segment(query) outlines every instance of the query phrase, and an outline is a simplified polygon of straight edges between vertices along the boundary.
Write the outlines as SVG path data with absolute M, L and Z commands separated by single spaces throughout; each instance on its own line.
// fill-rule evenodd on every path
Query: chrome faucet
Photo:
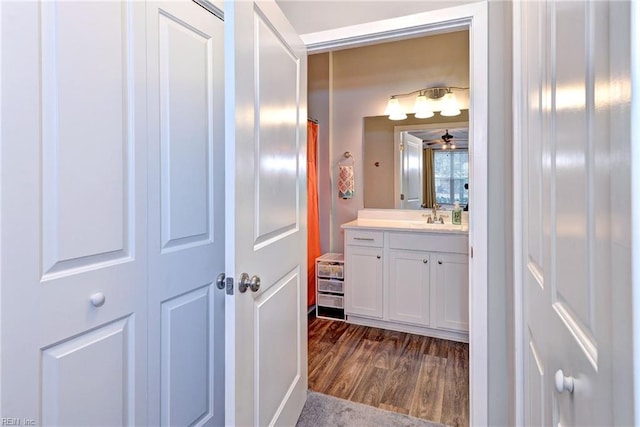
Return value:
M 440 207 L 440 205 L 438 203 L 434 202 L 432 206 L 432 211 L 433 219 L 434 223 L 436 221 L 438 217 L 437 216 L 437 211 Z

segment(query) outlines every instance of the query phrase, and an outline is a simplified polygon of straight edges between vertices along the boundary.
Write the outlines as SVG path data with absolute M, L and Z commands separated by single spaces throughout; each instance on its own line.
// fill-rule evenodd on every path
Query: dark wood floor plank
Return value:
M 366 327 L 363 326 L 351 325 L 353 327 L 347 327 L 336 343 L 332 346 L 327 347 L 323 356 L 312 370 L 310 369 L 308 378 L 309 380 L 309 388 L 320 393 L 326 393 L 326 390 L 330 387 L 343 360 L 351 355 L 366 332 Z
M 408 413 L 411 407 L 421 363 L 423 350 L 422 345 L 424 341 L 420 336 L 410 334 L 406 334 L 402 350 L 395 364 L 390 371 L 388 384 L 383 394 L 381 401 L 381 405 L 391 406 L 405 409 Z
M 382 339 L 379 344 L 378 349 L 374 355 L 372 361 L 372 365 L 379 368 L 390 370 L 395 364 L 400 355 L 405 337 L 406 334 L 400 332 L 388 330 L 382 330 Z
M 454 342 L 442 339 L 432 337 L 428 337 L 428 340 L 425 344 L 425 349 L 424 353 L 436 357 L 443 358 L 447 358 L 449 353 L 449 345 L 454 343 Z
M 379 407 L 380 402 L 383 393 L 386 387 L 389 370 L 371 365 L 369 365 L 365 370 L 363 375 L 358 385 L 348 400 L 369 405 L 375 407 Z
M 373 350 L 377 347 L 378 342 L 365 339 L 362 339 L 351 354 L 345 356 L 335 368 L 335 375 L 330 385 L 326 390 L 326 394 L 344 399 L 348 399 L 358 386 L 366 368 L 370 363 L 373 354 Z
M 442 414 L 442 407 L 444 395 L 445 377 L 447 359 L 423 354 L 423 358 L 410 411 L 410 415 L 419 418 L 439 422 Z
M 445 376 L 445 385 L 441 420 L 440 422 L 453 427 L 465 427 L 469 425 L 469 369 L 468 360 L 464 360 L 465 344 L 459 343 L 453 343 L 450 347 L 450 352 L 447 361 Z

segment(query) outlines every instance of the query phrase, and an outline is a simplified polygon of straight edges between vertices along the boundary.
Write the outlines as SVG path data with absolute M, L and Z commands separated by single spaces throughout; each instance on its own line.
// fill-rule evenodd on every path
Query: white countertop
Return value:
M 381 230 L 386 229 L 396 231 L 405 231 L 431 233 L 441 233 L 468 234 L 468 224 L 455 225 L 450 223 L 440 224 L 427 223 L 426 220 L 414 221 L 416 220 L 400 220 L 378 219 L 367 219 L 361 218 L 342 224 L 340 228 L 347 229 L 374 229 Z

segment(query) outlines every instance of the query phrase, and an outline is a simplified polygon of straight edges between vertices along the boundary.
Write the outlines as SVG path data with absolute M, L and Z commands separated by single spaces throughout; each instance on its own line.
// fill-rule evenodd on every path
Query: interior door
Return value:
M 146 425 L 146 214 L 146 192 L 145 5 L 138 2 L 42 2 L 2 2 L 1 9 L 2 68 L 1 175 L 1 363 L 2 383 L 0 409 L 4 422 L 25 425 Z
M 402 186 L 401 207 L 405 209 L 420 209 L 423 202 L 423 147 L 422 140 L 406 132 L 402 132 L 402 155 L 401 178 Z
M 149 198 L 148 232 L 149 250 L 149 388 L 149 425 L 222 425 L 224 420 L 224 291 L 216 289 L 216 276 L 224 270 L 224 59 L 223 23 L 220 10 L 208 3 L 208 10 L 189 0 L 147 3 L 147 15 L 149 174 L 148 184 Z
M 610 147 L 612 95 L 609 66 L 617 60 L 609 54 L 609 4 L 605 2 L 551 2 L 521 2 L 521 22 L 514 23 L 514 28 L 522 27 L 522 52 L 523 88 L 522 111 L 523 125 L 521 137 L 523 166 L 520 172 L 522 181 L 522 255 L 524 296 L 525 424 L 545 426 L 614 425 L 612 367 L 612 292 L 628 283 L 611 280 L 612 239 L 610 218 L 612 210 L 622 207 L 609 205 L 607 197 L 615 190 L 611 181 Z
M 306 271 L 306 92 L 307 64 L 304 46 L 274 1 L 256 2 L 225 2 L 225 31 L 227 91 L 226 152 L 227 177 L 226 272 L 235 279 L 234 286 L 228 286 L 225 308 L 226 330 L 226 425 L 246 426 L 294 425 L 306 400 L 307 382 Z M 243 293 L 239 288 L 243 272 L 254 285 Z

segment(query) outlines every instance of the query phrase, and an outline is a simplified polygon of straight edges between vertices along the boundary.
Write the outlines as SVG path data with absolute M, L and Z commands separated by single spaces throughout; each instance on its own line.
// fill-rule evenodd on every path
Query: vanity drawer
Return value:
M 346 244 L 349 245 L 361 246 L 378 247 L 383 247 L 383 232 L 364 230 L 346 230 Z
M 389 249 L 396 249 L 438 252 L 446 252 L 464 254 L 468 254 L 468 235 L 460 234 L 438 233 L 389 233 Z

